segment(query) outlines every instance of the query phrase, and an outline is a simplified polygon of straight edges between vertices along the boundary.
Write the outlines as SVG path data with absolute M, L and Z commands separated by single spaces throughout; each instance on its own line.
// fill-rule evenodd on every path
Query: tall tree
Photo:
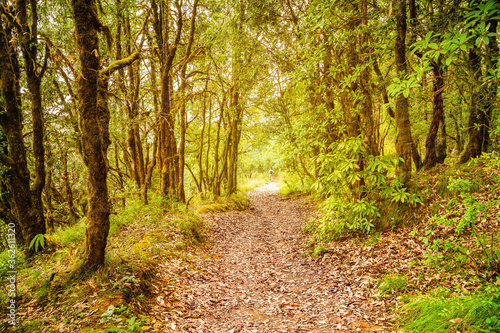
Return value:
M 467 130 L 469 137 L 466 147 L 460 156 L 459 162 L 464 163 L 471 159 L 479 156 L 488 149 L 490 142 L 490 134 L 494 105 L 497 97 L 498 83 L 494 82 L 486 82 L 483 72 L 482 59 L 485 61 L 484 67 L 488 76 L 498 68 L 499 48 L 496 36 L 497 36 L 498 19 L 494 18 L 488 21 L 490 37 L 489 43 L 486 47 L 487 51 L 483 58 L 481 55 L 481 49 L 477 47 L 469 50 L 468 60 L 471 73 L 475 87 L 480 86 L 471 93 L 469 108 L 470 113 Z
M 396 150 L 402 161 L 399 162 L 397 171 L 399 179 L 403 184 L 407 185 L 411 177 L 412 161 L 412 142 L 411 125 L 409 117 L 409 105 L 408 98 L 401 94 L 397 97 L 395 109 L 395 118 L 397 131 L 396 144 Z M 397 75 L 403 80 L 407 72 L 406 47 L 407 19 L 407 7 L 406 0 L 396 0 L 396 30 L 395 53 L 395 60 L 397 68 Z
M 103 27 L 98 17 L 97 0 L 70 0 L 74 23 L 76 42 L 81 68 L 77 81 L 77 90 L 79 102 L 78 109 L 80 120 L 82 152 L 88 175 L 88 211 L 86 220 L 85 237 L 83 246 L 80 253 L 80 257 L 71 270 L 71 274 L 79 275 L 85 270 L 91 270 L 103 264 L 109 229 L 109 220 L 110 208 L 107 184 L 107 159 L 106 154 L 109 138 L 104 137 L 108 130 L 108 125 L 104 109 L 98 105 L 98 87 L 100 60 L 98 33 Z
M 42 199 L 42 193 L 45 183 L 44 138 L 42 100 L 40 89 L 41 81 L 47 67 L 47 56 L 42 66 L 38 67 L 37 57 L 38 51 L 38 17 L 36 0 L 31 2 L 31 22 L 29 22 L 26 1 L 18 0 L 13 8 L 2 7 L 2 17 L 4 22 L 0 23 L 0 60 L 2 100 L 0 102 L 1 106 L 0 125 L 8 146 L 8 156 L 3 155 L 2 161 L 8 169 L 8 185 L 13 204 L 13 209 L 20 231 L 20 243 L 28 247 L 32 239 L 39 234 L 45 234 L 46 230 Z M 35 174 L 34 185 L 31 187 L 31 177 L 27 161 L 27 154 L 24 142 L 23 129 L 23 117 L 20 86 L 20 68 L 15 40 L 19 43 L 24 59 L 24 65 L 30 98 L 33 132 L 33 150 L 35 162 Z M 33 254 L 33 249 L 27 252 Z

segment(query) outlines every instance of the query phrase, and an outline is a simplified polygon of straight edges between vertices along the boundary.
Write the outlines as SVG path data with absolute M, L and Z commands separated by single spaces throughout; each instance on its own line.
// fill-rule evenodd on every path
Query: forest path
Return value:
M 282 200 L 277 183 L 269 183 L 252 191 L 248 195 L 252 203 L 250 208 L 245 211 L 235 211 L 207 216 L 215 224 L 207 256 L 194 262 L 192 268 L 182 273 L 182 289 L 175 293 L 184 311 L 184 320 L 178 323 L 183 332 L 356 332 L 391 331 L 389 327 L 384 327 L 380 302 L 363 292 L 363 288 L 359 288 L 361 277 L 341 268 L 347 261 L 341 257 L 336 258 L 326 256 L 316 260 L 307 255 L 301 227 L 307 219 L 308 210 L 301 198 Z

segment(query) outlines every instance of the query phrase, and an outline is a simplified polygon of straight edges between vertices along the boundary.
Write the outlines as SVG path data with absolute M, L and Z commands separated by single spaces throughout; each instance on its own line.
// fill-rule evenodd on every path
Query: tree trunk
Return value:
M 395 109 L 395 118 L 397 131 L 396 144 L 396 150 L 399 156 L 403 160 L 398 163 L 397 172 L 399 180 L 407 186 L 411 177 L 412 145 L 413 144 L 411 130 L 411 125 L 409 117 L 409 106 L 408 99 L 401 94 L 397 99 Z M 396 0 L 396 12 L 397 30 L 395 46 L 395 57 L 398 75 L 402 78 L 406 75 L 407 70 L 406 59 L 406 32 L 407 28 L 406 21 L 406 0 Z
M 81 67 L 81 74 L 77 79 L 77 86 L 79 101 L 79 110 L 82 139 L 82 149 L 84 162 L 88 170 L 88 209 L 86 223 L 84 243 L 80 253 L 80 258 L 68 272 L 70 277 L 76 277 L 87 271 L 91 271 L 104 264 L 105 252 L 109 227 L 109 220 L 110 208 L 107 185 L 107 174 L 108 170 L 106 152 L 109 144 L 108 127 L 109 115 L 106 115 L 106 105 L 98 104 L 106 102 L 100 100 L 98 90 L 99 68 L 100 62 L 98 36 L 98 31 L 102 26 L 97 15 L 97 5 L 95 0 L 70 0 L 74 23 L 76 41 Z
M 76 223 L 79 218 L 79 217 L 74 206 L 73 197 L 73 193 L 71 188 L 71 184 L 69 178 L 68 170 L 67 165 L 67 152 L 65 152 L 63 156 L 63 173 L 62 177 L 64 182 L 64 189 L 63 191 L 67 206 L 73 223 Z
M 173 61 L 180 43 L 183 24 L 182 5 L 177 1 L 174 2 L 177 12 L 176 30 L 174 40 L 169 42 L 170 7 L 162 3 L 159 7 L 154 0 L 152 1 L 153 13 L 153 26 L 155 30 L 161 65 L 161 70 L 160 87 L 161 91 L 160 114 L 160 138 L 159 145 L 161 161 L 160 180 L 160 190 L 163 196 L 177 200 L 179 195 L 177 186 L 179 177 L 179 158 L 177 150 L 177 141 L 175 135 L 175 117 L 171 103 L 172 84 L 171 80 Z
M 363 98 L 361 110 L 361 115 L 363 134 L 363 140 L 367 148 L 367 155 L 379 156 L 379 146 L 377 132 L 378 125 L 374 117 L 372 96 L 371 87 L 371 77 L 369 68 L 367 65 L 360 74 L 360 87 L 363 93 Z M 365 27 L 368 26 L 368 10 L 367 1 L 363 0 L 361 3 L 361 26 L 364 31 L 362 35 L 357 38 L 360 40 L 360 59 L 361 63 L 370 63 L 369 35 Z
M 434 94 L 433 107 L 433 117 L 425 143 L 426 147 L 426 153 L 423 164 L 426 169 L 430 169 L 439 163 L 443 163 L 446 156 L 446 133 L 444 111 L 442 93 L 443 95 L 444 85 L 443 70 L 441 62 L 438 59 L 438 62 L 432 62 L 432 65 L 434 77 L 433 90 Z
M 481 84 L 483 77 L 481 66 L 481 58 L 477 50 L 472 48 L 469 52 L 469 62 L 476 85 L 481 85 L 477 90 L 472 93 L 469 108 L 470 112 L 468 126 L 468 131 L 469 139 L 467 144 L 459 159 L 459 163 L 465 163 L 471 159 L 480 156 L 483 152 L 487 151 L 490 141 L 489 133 L 491 125 L 491 120 L 493 109 L 498 87 L 496 83 L 486 84 Z M 498 57 L 498 46 L 496 37 L 492 36 L 488 45 L 487 64 L 487 69 L 493 69 L 498 67 L 490 59 Z M 490 20 L 490 33 L 496 33 L 498 22 L 497 20 Z
M 8 147 L 8 155 L 0 154 L 0 160 L 8 169 L 8 180 L 7 185 L 12 198 L 14 215 L 17 221 L 18 234 L 18 243 L 28 247 L 31 240 L 37 235 L 46 233 L 41 194 L 46 179 L 36 179 L 34 189 L 30 189 L 30 173 L 28 167 L 22 129 L 22 119 L 19 65 L 16 52 L 9 43 L 12 39 L 9 29 L 4 29 L 3 23 L 0 23 L 0 76 L 1 94 L 0 109 L 4 110 L 0 115 L 0 126 L 3 134 L 5 135 Z M 39 155 L 36 161 L 36 172 L 38 178 L 42 173 L 45 178 L 44 166 L 39 164 Z M 39 119 L 34 121 L 34 127 L 37 127 L 35 139 L 39 139 L 40 124 Z M 35 142 L 35 150 L 40 154 L 39 142 Z M 41 134 L 43 138 L 43 126 Z M 27 253 L 32 254 L 33 250 Z
M 226 101 L 226 95 L 224 91 L 222 101 L 220 104 L 220 109 L 219 118 L 217 122 L 217 129 L 216 140 L 214 150 L 214 164 L 212 180 L 211 179 L 212 187 L 212 193 L 215 197 L 220 196 L 221 191 L 220 187 L 219 164 L 220 159 L 219 156 L 220 134 L 221 127 L 224 116 L 224 108 Z
M 229 119 L 230 133 L 228 138 L 229 142 L 229 146 L 227 170 L 227 187 L 226 191 L 228 195 L 235 193 L 237 189 L 237 169 L 238 149 L 241 132 L 242 112 L 241 107 L 239 104 L 239 92 L 235 90 L 232 94 L 230 109 L 230 114 L 232 114 Z

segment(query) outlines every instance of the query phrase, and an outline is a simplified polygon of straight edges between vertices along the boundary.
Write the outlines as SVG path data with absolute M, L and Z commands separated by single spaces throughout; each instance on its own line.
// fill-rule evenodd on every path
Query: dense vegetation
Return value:
M 120 279 L 134 276 L 146 279 L 154 266 L 148 259 L 158 243 L 170 251 L 161 255 L 183 257 L 189 246 L 203 242 L 205 226 L 189 207 L 201 204 L 200 213 L 246 206 L 240 190 L 242 182 L 264 177 L 271 166 L 282 181 L 285 194 L 305 192 L 315 194 L 321 215 L 305 227 L 313 243 L 369 234 L 419 223 L 432 226 L 452 226 L 454 235 L 414 235 L 429 245 L 429 259 L 421 265 L 458 270 L 465 280 L 480 279 L 475 290 L 466 295 L 460 292 L 410 301 L 401 316 L 408 329 L 438 331 L 450 326 L 498 332 L 500 325 L 499 309 L 500 247 L 496 209 L 499 199 L 493 195 L 478 198 L 477 193 L 495 193 L 498 180 L 498 86 L 500 82 L 498 26 L 500 4 L 493 0 L 287 1 L 264 0 L 234 1 L 196 0 L 145 1 L 137 0 L 46 2 L 4 1 L 0 7 L 0 199 L 2 278 L 7 276 L 10 249 L 17 244 L 16 266 L 25 282 L 18 282 L 22 292 L 33 292 L 41 280 L 38 298 L 48 301 L 77 280 L 120 269 Z M 460 308 L 468 309 L 445 318 L 442 325 L 428 323 L 426 314 Z M 58 271 L 32 269 L 37 265 L 49 267 L 57 262 Z M 456 268 L 467 263 L 474 267 L 472 274 Z M 137 245 L 121 258 L 124 243 Z M 441 183 L 439 196 L 449 203 L 436 202 L 436 184 Z M 125 229 L 134 235 L 129 241 L 122 239 Z M 476 228 L 477 223 L 488 220 L 487 227 Z M 15 228 L 15 242 L 8 231 Z

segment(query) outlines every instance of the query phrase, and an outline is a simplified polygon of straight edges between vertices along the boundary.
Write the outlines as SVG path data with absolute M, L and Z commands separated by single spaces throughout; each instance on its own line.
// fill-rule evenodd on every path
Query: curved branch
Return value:
M 129 57 L 117 60 L 112 63 L 107 67 L 99 71 L 100 75 L 105 79 L 110 78 L 108 77 L 116 71 L 127 66 L 131 65 L 132 63 L 140 58 L 140 52 L 134 52 L 134 53 L 129 56 Z

